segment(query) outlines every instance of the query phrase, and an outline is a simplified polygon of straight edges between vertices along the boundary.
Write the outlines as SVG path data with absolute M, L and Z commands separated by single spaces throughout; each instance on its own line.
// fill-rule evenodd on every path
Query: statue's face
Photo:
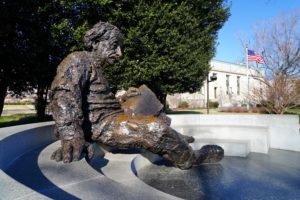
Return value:
M 109 40 L 101 41 L 97 44 L 95 44 L 96 46 L 95 50 L 96 49 L 95 53 L 102 59 L 107 63 L 112 64 L 122 56 L 121 45 L 122 47 L 122 40 L 118 37 L 111 37 Z
M 117 41 L 113 41 L 106 50 L 107 59 L 105 60 L 110 64 L 112 64 L 122 56 L 121 45 L 119 42 L 120 41 L 115 40 Z

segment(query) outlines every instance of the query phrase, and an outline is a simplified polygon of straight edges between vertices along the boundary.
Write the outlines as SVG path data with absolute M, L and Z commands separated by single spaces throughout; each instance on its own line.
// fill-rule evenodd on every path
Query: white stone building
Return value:
M 209 73 L 209 77 L 213 76 L 213 75 L 217 76 L 217 80 L 209 83 L 209 100 L 214 102 L 218 102 L 220 107 L 242 106 L 247 104 L 248 84 L 247 77 L 249 77 L 249 91 L 253 90 L 253 88 L 259 88 L 263 74 L 259 71 L 255 70 L 250 67 L 247 70 L 246 64 L 238 64 L 214 60 L 210 61 L 211 70 Z M 205 81 L 200 91 L 192 94 L 188 93 L 169 95 L 167 97 L 167 101 L 170 108 L 177 108 L 180 102 L 186 101 L 189 105 L 190 108 L 206 107 L 207 97 L 207 81 Z

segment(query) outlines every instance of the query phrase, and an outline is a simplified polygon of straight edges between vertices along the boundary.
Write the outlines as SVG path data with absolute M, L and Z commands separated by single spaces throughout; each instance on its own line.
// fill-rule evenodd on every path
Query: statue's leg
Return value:
M 174 165 L 181 169 L 187 169 L 193 166 L 194 163 L 197 158 L 197 156 L 191 147 L 185 139 L 186 139 L 184 136 L 177 132 L 173 129 L 169 127 L 167 127 L 164 131 L 165 134 L 162 135 L 159 142 L 163 148 L 163 157 L 173 162 Z
M 199 150 L 194 151 L 195 156 L 196 158 L 194 162 L 193 161 L 193 165 L 199 165 L 203 163 L 214 163 L 220 161 L 224 156 L 224 151 L 220 146 L 214 145 L 205 145 Z M 172 130 L 172 132 L 176 132 L 175 135 L 177 134 L 181 139 L 188 143 L 192 143 L 196 140 L 191 136 L 184 135 L 174 130 Z M 165 113 L 161 113 L 158 117 L 166 124 L 169 126 L 171 125 L 171 118 L 168 117 Z
M 169 117 L 164 113 L 160 113 L 158 117 L 160 119 L 166 124 L 169 126 L 171 125 L 171 118 Z M 184 135 L 178 132 L 177 132 L 182 138 L 184 140 L 188 143 L 193 143 L 195 140 L 193 136 Z
M 146 149 L 154 153 L 162 156 L 169 160 L 176 166 L 182 169 L 187 169 L 191 167 L 197 159 L 195 153 L 186 141 L 182 138 L 180 134 L 165 124 L 163 121 L 156 117 L 143 117 L 145 116 L 133 117 L 128 115 L 125 114 L 114 117 L 109 124 L 101 134 L 93 134 L 93 139 L 98 141 L 107 145 L 121 147 L 121 148 L 140 147 Z M 103 125 L 98 126 L 103 128 Z

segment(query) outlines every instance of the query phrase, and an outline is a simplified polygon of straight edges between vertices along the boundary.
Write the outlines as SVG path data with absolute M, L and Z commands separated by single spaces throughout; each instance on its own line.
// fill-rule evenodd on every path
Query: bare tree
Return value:
M 263 80 L 260 88 L 253 88 L 250 92 L 249 97 L 252 103 L 261 105 L 267 112 L 272 113 L 283 114 L 288 109 L 299 105 L 300 94 L 299 91 L 300 81 L 296 79 L 287 78 L 286 76 L 280 76 L 278 75 L 271 80 Z
M 254 30 L 255 49 L 263 56 L 264 64 L 259 66 L 259 70 L 264 71 L 265 77 L 261 79 L 262 85 L 258 89 L 257 87 L 252 90 L 249 97 L 252 102 L 264 106 L 269 112 L 282 114 L 288 109 L 300 104 L 299 82 L 300 74 L 300 19 L 299 10 L 297 10 L 288 14 L 284 14 L 267 22 L 262 23 L 256 26 Z

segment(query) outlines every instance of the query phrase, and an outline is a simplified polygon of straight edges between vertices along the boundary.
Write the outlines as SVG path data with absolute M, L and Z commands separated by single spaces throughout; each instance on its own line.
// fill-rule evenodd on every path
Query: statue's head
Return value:
M 93 52 L 98 57 L 104 61 L 111 64 L 115 62 L 118 58 L 122 56 L 121 48 L 122 46 L 123 40 L 123 36 L 118 28 L 108 23 L 103 22 L 99 22 L 93 26 L 93 28 L 87 31 L 84 37 L 84 44 L 87 50 Z

